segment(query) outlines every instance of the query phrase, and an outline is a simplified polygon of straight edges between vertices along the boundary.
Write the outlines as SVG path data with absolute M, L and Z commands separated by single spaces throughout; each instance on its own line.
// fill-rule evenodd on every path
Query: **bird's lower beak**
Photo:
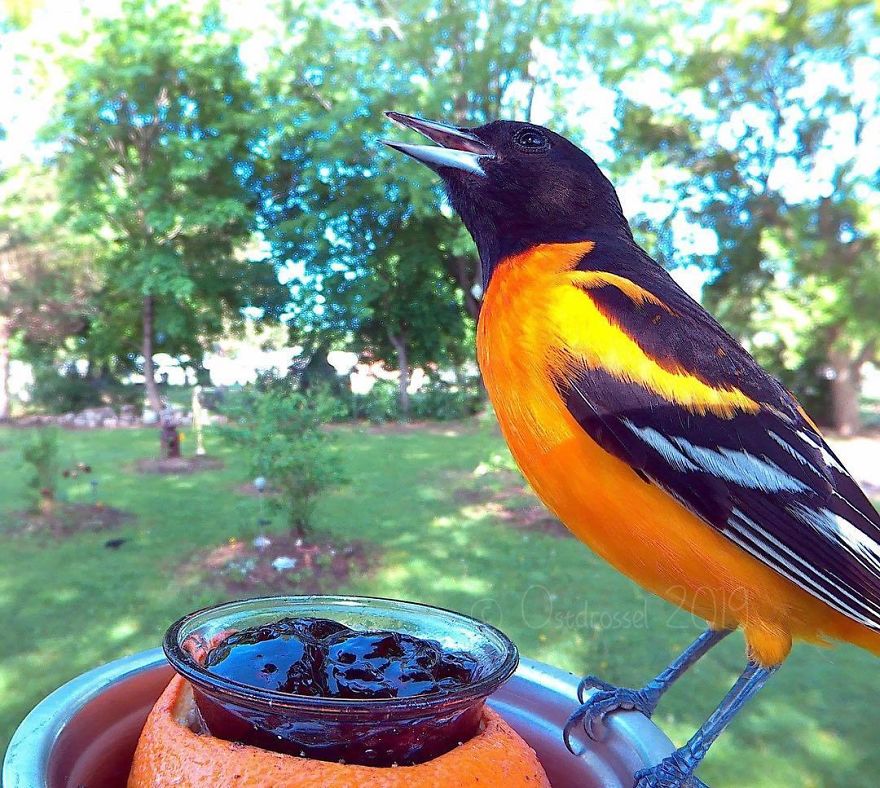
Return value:
M 485 177 L 485 173 L 481 165 L 482 160 L 495 157 L 495 151 L 475 135 L 467 130 L 388 110 L 385 115 L 400 125 L 415 130 L 438 145 L 434 146 L 406 144 L 394 141 L 382 140 L 385 145 L 404 153 L 434 169 L 450 168 L 468 172 Z

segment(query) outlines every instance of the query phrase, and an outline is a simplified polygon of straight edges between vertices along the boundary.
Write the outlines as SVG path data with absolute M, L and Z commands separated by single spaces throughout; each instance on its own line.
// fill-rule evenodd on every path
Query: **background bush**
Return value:
M 350 390 L 320 385 L 311 386 L 309 396 L 316 404 L 329 422 L 338 423 L 360 419 L 365 419 L 377 425 L 400 419 L 402 415 L 399 407 L 398 388 L 395 382 L 379 380 L 366 394 L 354 394 Z M 433 379 L 410 397 L 410 416 L 417 419 L 454 420 L 466 418 L 480 411 L 484 403 L 483 393 L 475 379 L 460 383 L 450 383 L 437 379 Z
M 479 412 L 483 404 L 482 392 L 475 381 L 464 384 L 450 383 L 437 379 L 432 381 L 411 397 L 412 414 L 417 418 L 443 420 L 453 420 L 465 418 Z
M 354 418 L 364 418 L 375 424 L 379 424 L 399 419 L 398 385 L 394 382 L 381 380 L 376 382 L 370 391 L 365 394 L 355 395 L 354 400 Z
M 31 392 L 31 404 L 39 410 L 53 414 L 77 412 L 90 408 L 108 406 L 118 412 L 124 406 L 133 407 L 138 414 L 143 410 L 144 398 L 143 387 L 138 385 L 127 385 L 112 379 L 87 377 L 80 375 L 72 366 L 66 366 L 59 369 L 50 364 L 35 364 L 33 368 L 34 382 Z
M 28 483 L 31 493 L 32 509 L 37 510 L 43 502 L 55 500 L 60 470 L 58 429 L 54 427 L 47 427 L 34 430 L 22 449 L 22 460 L 31 467 L 31 474 Z
M 262 388 L 256 387 L 246 391 L 239 402 L 225 412 L 230 420 L 222 429 L 223 436 L 240 449 L 252 479 L 261 475 L 278 494 L 269 497 L 270 507 L 284 517 L 290 528 L 304 536 L 310 529 L 313 510 L 319 494 L 343 480 L 332 436 L 322 425 L 327 421 L 326 401 L 288 390 L 272 382 Z

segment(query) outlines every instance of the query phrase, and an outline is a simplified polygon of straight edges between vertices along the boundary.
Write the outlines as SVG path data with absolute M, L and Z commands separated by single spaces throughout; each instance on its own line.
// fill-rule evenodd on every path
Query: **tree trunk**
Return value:
M 398 384 L 399 386 L 399 407 L 402 418 L 407 418 L 410 406 L 408 389 L 410 380 L 406 342 L 404 335 L 395 335 L 389 332 L 389 338 L 396 352 L 398 362 L 399 376 Z
M 45 516 L 51 516 L 54 514 L 56 507 L 56 502 L 54 494 L 51 490 L 43 489 L 40 492 L 40 497 L 38 507 L 39 513 Z
M 831 348 L 829 352 L 829 360 L 833 375 L 831 382 L 831 409 L 834 429 L 842 436 L 851 436 L 857 433 L 861 426 L 861 419 L 859 403 L 861 376 L 861 360 L 853 361 L 845 352 Z
M 0 317 L 0 421 L 8 420 L 10 413 L 9 379 L 10 369 L 10 344 L 11 334 L 9 320 L 4 317 Z
M 153 361 L 153 341 L 154 299 L 150 294 L 144 297 L 143 308 L 143 336 L 142 353 L 144 357 L 144 366 L 145 388 L 149 406 L 158 416 L 162 409 L 160 393 L 155 378 L 155 369 Z

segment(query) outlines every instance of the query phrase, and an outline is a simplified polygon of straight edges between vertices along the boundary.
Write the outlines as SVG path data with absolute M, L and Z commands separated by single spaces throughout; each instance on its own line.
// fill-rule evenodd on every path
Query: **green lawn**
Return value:
M 337 433 L 350 482 L 322 502 L 318 515 L 319 528 L 341 540 L 354 537 L 378 544 L 382 564 L 367 577 L 355 577 L 340 591 L 408 598 L 474 613 L 502 627 L 528 655 L 580 673 L 596 671 L 611 681 L 634 684 L 649 678 L 693 637 L 699 625 L 688 616 L 650 597 L 605 566 L 574 539 L 514 529 L 492 509 L 454 491 L 496 484 L 510 460 L 492 423 L 473 423 L 426 429 L 341 428 Z M 108 534 L 84 534 L 60 541 L 3 533 L 0 555 L 0 618 L 5 632 L 0 651 L 0 752 L 27 709 L 62 682 L 95 665 L 158 644 L 167 624 L 187 611 L 217 600 L 217 596 L 177 577 L 176 566 L 183 555 L 253 531 L 257 502 L 232 491 L 243 478 L 229 454 L 225 470 L 180 477 L 142 476 L 131 470 L 134 459 L 153 455 L 157 441 L 152 431 L 64 432 L 63 458 L 93 464 L 102 501 L 137 514 L 118 534 L 130 540 L 116 552 L 102 547 Z M 877 702 L 878 665 L 872 656 L 850 647 L 825 650 L 800 645 L 778 676 L 715 746 L 700 774 L 707 782 L 721 786 L 874 786 L 880 769 L 880 706 Z M 720 699 L 743 666 L 742 642 L 738 635 L 723 644 L 664 700 L 655 720 L 678 742 L 683 742 Z M 26 433 L 0 429 L 0 500 L 6 513 L 25 507 L 23 476 L 16 445 Z M 88 480 L 77 479 L 66 493 L 73 499 L 90 497 Z M 0 532 L 8 531 L 13 519 L 0 514 Z

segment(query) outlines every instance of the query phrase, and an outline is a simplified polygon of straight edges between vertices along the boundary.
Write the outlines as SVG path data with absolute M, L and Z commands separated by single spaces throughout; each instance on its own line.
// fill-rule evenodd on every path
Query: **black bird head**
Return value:
M 476 243 L 481 260 L 484 291 L 496 265 L 503 259 L 538 244 L 596 239 L 600 236 L 632 237 L 614 188 L 595 163 L 586 153 L 562 136 L 535 124 L 509 121 L 497 121 L 472 129 L 455 127 L 395 112 L 386 112 L 387 116 L 399 124 L 422 134 L 437 145 L 415 145 L 389 141 L 385 144 L 418 160 L 437 172 L 443 180 L 452 205 L 461 217 Z

